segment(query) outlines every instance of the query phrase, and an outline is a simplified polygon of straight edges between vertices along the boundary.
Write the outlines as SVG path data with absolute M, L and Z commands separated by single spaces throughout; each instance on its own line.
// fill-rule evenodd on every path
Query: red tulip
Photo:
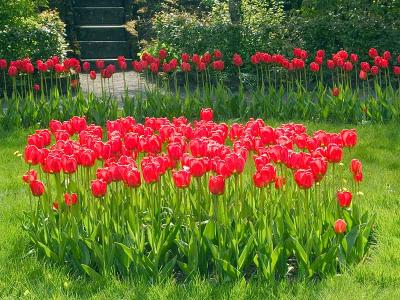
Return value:
M 378 74 L 379 72 L 379 67 L 377 66 L 372 66 L 370 70 L 372 75 L 374 76 Z
M 7 61 L 4 59 L 0 59 L 0 70 L 4 70 L 3 71 L 7 69 Z
M 18 71 L 16 67 L 14 66 L 10 66 L 8 70 L 8 75 L 11 77 L 15 77 L 18 73 Z
M 333 60 L 327 60 L 327 68 L 331 70 L 335 68 L 335 64 Z
M 312 62 L 310 65 L 310 70 L 313 72 L 318 72 L 320 68 L 319 66 L 320 65 L 315 62 Z
M 276 171 L 275 167 L 271 164 L 266 164 L 265 166 L 261 168 L 260 172 L 263 179 L 266 184 L 273 183 L 276 177 Z
M 35 180 L 37 180 L 37 172 L 35 170 L 31 169 L 32 170 L 27 171 L 23 176 L 22 178 L 25 183 L 29 183 Z
M 341 219 L 338 219 L 334 224 L 334 230 L 336 234 L 342 234 L 346 232 L 346 229 L 347 225 L 345 221 Z
M 325 56 L 325 51 L 323 50 L 317 50 L 316 55 L 318 57 L 324 58 Z
M 206 52 L 206 54 L 205 52 L 201 58 L 201 61 L 207 65 L 209 62 L 210 64 L 210 62 L 212 58 L 210 53 Z
M 123 180 L 124 182 L 128 187 L 135 188 L 139 187 L 141 184 L 141 178 L 140 173 L 138 169 L 132 169 L 127 173 L 123 175 Z
M 353 68 L 353 64 L 349 61 L 346 61 L 343 66 L 343 70 L 347 72 L 351 72 Z
M 107 183 L 101 179 L 95 179 L 97 180 L 92 180 L 91 185 L 91 190 L 93 195 L 97 198 L 104 197 L 107 191 Z
M 166 59 L 168 53 L 167 52 L 165 49 L 160 49 L 159 52 L 159 58 L 162 59 Z
M 394 66 L 393 68 L 393 72 L 395 76 L 400 76 L 400 66 Z
M 34 84 L 33 86 L 33 90 L 37 92 L 40 91 L 40 85 L 38 84 Z
M 89 72 L 90 68 L 90 63 L 86 61 L 84 62 L 83 63 L 83 71 L 85 72 Z
M 199 158 L 200 159 L 192 159 L 189 164 L 190 170 L 191 175 L 195 177 L 200 177 L 204 175 L 206 171 L 207 171 L 206 166 L 203 160 Z
M 149 184 L 157 182 L 159 179 L 159 169 L 155 163 L 147 163 L 146 165 L 142 167 L 142 172 L 144 180 L 147 184 Z
M 238 54 L 234 54 L 233 59 L 233 64 L 238 67 L 242 66 L 243 65 L 243 61 L 240 55 Z
M 390 61 L 392 57 L 390 52 L 388 51 L 384 51 L 383 56 L 384 59 L 389 61 L 389 59 Z
M 150 65 L 150 69 L 152 73 L 157 74 L 159 69 L 159 64 L 155 63 L 151 63 Z
M 316 182 L 322 181 L 323 175 L 324 177 L 327 171 L 328 165 L 325 159 L 321 158 L 315 158 L 309 162 L 309 166 Z
M 346 191 L 338 191 L 337 194 L 337 200 L 340 207 L 348 207 L 351 205 L 352 195 L 350 192 Z
M 332 91 L 332 95 L 335 97 L 338 97 L 340 93 L 340 89 L 337 87 L 333 87 Z
M 118 63 L 119 69 L 123 71 L 126 71 L 127 69 L 127 64 L 125 60 L 119 60 Z
M 44 73 L 48 71 L 48 67 L 45 63 L 41 62 L 37 64 L 37 68 L 39 72 Z
M 90 75 L 89 75 L 91 80 L 95 80 L 96 78 L 96 72 L 92 70 L 91 72 L 90 70 Z
M 376 58 L 374 57 L 378 56 L 378 51 L 374 48 L 370 48 L 368 54 L 369 52 L 369 56 L 372 58 Z
M 185 62 L 182 62 L 180 67 L 183 72 L 187 73 L 191 71 L 191 67 L 189 63 Z
M 179 160 L 182 158 L 183 152 L 182 146 L 178 143 L 169 143 L 167 147 L 167 151 L 170 158 L 175 161 Z
M 367 78 L 367 74 L 364 70 L 360 70 L 359 77 L 361 80 L 366 80 Z
M 357 142 L 357 134 L 355 129 L 350 129 L 352 130 L 342 130 L 340 134 L 343 142 L 343 144 L 345 147 L 349 147 L 351 148 L 355 146 Z
M 359 173 L 362 173 L 362 163 L 357 159 L 352 159 L 351 163 L 350 164 L 350 171 L 355 175 Z
M 304 189 L 308 189 L 312 187 L 315 181 L 313 173 L 310 170 L 300 169 L 296 171 L 294 175 L 294 178 L 299 188 Z
M 356 63 L 358 62 L 358 55 L 353 53 L 351 55 L 350 53 L 350 58 L 351 62 Z
M 191 175 L 189 171 L 185 170 L 178 170 L 180 171 L 173 172 L 173 180 L 176 187 L 181 188 L 185 188 L 189 186 L 191 181 Z
M 202 109 L 201 110 L 200 115 L 200 119 L 204 121 L 212 121 L 213 119 L 213 110 L 210 108 L 204 108 Z
M 224 67 L 224 62 L 221 60 L 217 60 L 213 62 L 212 61 L 212 66 L 213 70 L 218 71 L 223 71 Z
M 214 51 L 214 57 L 216 60 L 220 60 L 222 58 L 222 54 L 220 50 L 216 49 Z
M 251 63 L 254 65 L 256 65 L 260 63 L 260 61 L 259 56 L 258 56 L 255 54 L 251 56 Z
M 25 162 L 32 165 L 36 165 L 41 162 L 42 157 L 41 153 L 38 148 L 34 145 L 29 145 L 27 146 L 26 147 L 24 153 Z
M 283 177 L 279 176 L 275 178 L 275 188 L 278 190 L 282 189 L 286 184 L 286 179 Z
M 31 191 L 33 196 L 39 197 L 43 195 L 45 191 L 44 183 L 38 180 L 34 180 L 30 182 L 30 189 Z
M 101 71 L 102 70 L 105 68 L 105 64 L 104 60 L 97 60 L 96 63 L 96 68 Z
M 183 53 L 181 56 L 182 62 L 184 62 L 188 63 L 190 60 L 190 55 L 186 53 Z
M 321 57 L 317 56 L 316 58 L 315 56 L 314 62 L 318 64 L 318 65 L 322 65 L 323 63 L 323 57 Z
M 76 172 L 77 170 L 78 164 L 74 156 L 63 156 L 62 161 L 61 159 L 62 168 L 65 174 L 71 174 Z
M 109 168 L 107 167 L 103 168 L 98 168 L 96 171 L 96 178 L 104 181 L 108 184 L 112 182 L 113 180 L 113 175 Z
M 212 194 L 217 195 L 221 195 L 224 193 L 225 189 L 225 178 L 221 175 L 216 175 L 218 176 L 214 176 L 210 177 L 209 182 L 209 189 Z
M 260 172 L 256 172 L 253 176 L 253 180 L 254 184 L 257 188 L 262 188 L 266 186 L 264 185 L 266 185 L 261 173 Z
M 341 148 L 335 144 L 329 144 L 326 150 L 326 156 L 329 162 L 336 163 L 340 162 L 342 160 L 343 152 L 342 148 Z
M 360 173 L 353 174 L 353 177 L 354 181 L 358 183 L 362 181 L 363 179 L 363 172 L 358 172 Z
M 64 195 L 65 204 L 69 207 L 73 205 L 77 204 L 77 194 L 73 193 L 70 194 L 66 193 Z

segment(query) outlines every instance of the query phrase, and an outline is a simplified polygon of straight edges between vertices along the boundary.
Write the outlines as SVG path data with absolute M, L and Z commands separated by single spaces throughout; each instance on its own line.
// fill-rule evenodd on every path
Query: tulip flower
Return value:
M 243 65 L 243 61 L 240 55 L 238 54 L 234 54 L 233 59 L 233 64 L 238 67 L 241 67 Z
M 337 219 L 339 220 L 335 221 L 334 226 L 334 230 L 336 234 L 342 234 L 346 232 L 347 225 L 345 221 L 341 219 Z
M 212 121 L 213 119 L 213 110 L 210 108 L 203 108 L 200 113 L 200 116 L 201 120 L 208 121 Z
M 300 169 L 295 172 L 294 177 L 295 181 L 300 189 L 308 189 L 312 187 L 315 181 L 313 173 L 309 170 Z
M 212 194 L 216 195 L 220 195 L 224 194 L 225 188 L 225 178 L 221 175 L 216 175 L 218 176 L 214 176 L 210 177 L 209 182 L 209 189 Z
M 29 185 L 33 196 L 38 197 L 42 196 L 45 192 L 45 188 L 43 182 L 39 180 L 32 180 L 34 181 L 30 181 Z
M 333 87 L 332 91 L 332 95 L 335 97 L 338 97 L 340 93 L 340 89 L 337 87 Z
M 191 175 L 189 171 L 185 170 L 178 170 L 180 171 L 173 172 L 173 180 L 176 187 L 181 188 L 186 188 L 190 185 L 191 179 Z
M 35 170 L 32 169 L 28 171 L 23 175 L 22 179 L 23 178 L 24 183 L 29 183 L 33 181 L 37 180 L 37 172 Z
M 159 52 L 159 58 L 162 59 L 166 59 L 167 55 L 167 51 L 164 49 L 160 49 Z
M 352 198 L 352 194 L 350 192 L 346 191 L 338 191 L 337 194 L 337 200 L 340 207 L 349 207 L 351 203 Z
M 77 204 L 77 194 L 73 193 L 70 194 L 66 193 L 64 195 L 65 204 L 69 207 L 74 205 Z
M 101 179 L 96 179 L 91 182 L 91 190 L 94 197 L 99 198 L 105 196 L 105 195 L 107 191 L 107 183 Z

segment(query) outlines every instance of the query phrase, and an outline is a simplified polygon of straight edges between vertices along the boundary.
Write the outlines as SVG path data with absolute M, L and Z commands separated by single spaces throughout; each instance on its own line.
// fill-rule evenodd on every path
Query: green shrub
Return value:
M 65 25 L 60 19 L 56 11 L 45 11 L 35 16 L 27 17 L 25 18 L 19 17 L 17 22 L 12 22 L 4 26 L 0 31 L 0 57 L 10 60 L 14 60 L 20 58 L 29 57 L 34 60 L 39 59 L 46 59 L 54 55 L 65 56 L 66 42 L 64 37 Z
M 263 1 L 257 0 L 242 0 L 245 4 L 243 11 L 243 20 L 241 24 L 235 25 L 230 22 L 228 4 L 224 1 L 215 1 L 213 6 L 211 12 L 198 15 L 192 13 L 173 10 L 169 12 L 161 12 L 155 15 L 153 19 L 153 29 L 155 38 L 152 44 L 153 48 L 164 46 L 174 54 L 178 55 L 183 52 L 194 53 L 202 53 L 216 49 L 220 49 L 226 57 L 231 58 L 234 53 L 240 53 L 245 56 L 247 56 L 257 51 L 290 51 L 295 44 L 293 38 L 297 36 L 294 31 L 290 32 L 284 27 L 284 13 L 281 4 L 273 1 L 268 5 L 265 5 Z
M 195 53 L 200 53 L 218 48 L 229 58 L 236 52 L 240 53 L 245 57 L 257 51 L 265 51 L 274 53 L 291 54 L 294 47 L 302 47 L 314 53 L 318 49 L 325 49 L 328 55 L 334 53 L 343 48 L 359 54 L 361 59 L 366 58 L 369 47 L 374 47 L 381 51 L 389 50 L 396 54 L 400 48 L 400 0 L 340 0 L 336 1 L 324 0 L 310 0 L 306 1 L 290 0 L 281 1 L 275 0 L 241 0 L 241 22 L 237 25 L 231 24 L 228 0 L 207 0 L 200 3 L 207 4 L 208 9 L 203 8 L 195 12 L 188 10 L 182 11 L 182 4 L 186 1 L 178 1 L 181 6 L 164 10 L 156 13 L 152 21 L 152 35 L 153 40 L 148 45 L 153 49 L 164 45 L 176 54 L 184 52 Z
M 395 0 L 383 1 L 352 0 L 328 1 L 319 0 L 315 1 L 307 1 L 308 4 L 303 4 L 301 11 L 294 12 L 287 23 L 289 28 L 294 28 L 302 32 L 302 39 L 305 48 L 311 51 L 318 49 L 325 49 L 328 54 L 335 52 L 342 48 L 359 54 L 363 58 L 367 58 L 368 48 L 374 47 L 381 51 L 388 50 L 397 53 L 400 48 L 400 1 Z

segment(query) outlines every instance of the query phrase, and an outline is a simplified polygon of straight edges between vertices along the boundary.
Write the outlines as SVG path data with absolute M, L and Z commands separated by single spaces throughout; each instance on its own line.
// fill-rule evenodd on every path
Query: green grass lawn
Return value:
M 358 158 L 364 163 L 364 181 L 361 188 L 364 193 L 363 208 L 377 213 L 376 230 L 377 244 L 372 247 L 364 261 L 342 274 L 316 282 L 289 282 L 285 281 L 272 285 L 266 282 L 250 282 L 242 281 L 231 283 L 217 283 L 200 279 L 184 284 L 177 284 L 172 280 L 164 283 L 153 285 L 142 282 L 120 280 L 111 278 L 102 283 L 97 283 L 70 273 L 67 267 L 53 265 L 42 259 L 38 259 L 21 226 L 23 211 L 28 209 L 29 204 L 26 187 L 22 182 L 21 177 L 26 168 L 21 158 L 13 155 L 15 151 L 23 151 L 28 131 L 9 133 L 1 133 L 0 162 L 0 298 L 35 298 L 39 299 L 60 298 L 90 298 L 113 299 L 117 298 L 142 299 L 266 299 L 277 298 L 290 299 L 294 298 L 309 299 L 400 299 L 400 140 L 399 125 L 367 125 L 356 127 L 359 135 L 359 143 L 352 153 L 352 157 Z M 323 129 L 336 131 L 349 126 L 337 125 L 309 124 L 309 130 Z M 350 158 L 347 152 L 346 159 Z

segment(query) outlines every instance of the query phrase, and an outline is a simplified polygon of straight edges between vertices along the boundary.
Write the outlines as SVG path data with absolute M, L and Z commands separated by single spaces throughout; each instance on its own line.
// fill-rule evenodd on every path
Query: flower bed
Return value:
M 191 119 L 196 117 L 196 111 L 202 107 L 213 107 L 219 116 L 227 119 L 269 116 L 278 119 L 318 120 L 349 123 L 398 121 L 400 117 L 400 55 L 396 57 L 386 50 L 380 54 L 374 47 L 369 50 L 369 59 L 361 62 L 358 55 L 341 50 L 328 56 L 324 50 L 317 50 L 314 55 L 295 47 L 291 56 L 261 52 L 226 57 L 218 50 L 201 54 L 182 53 L 180 60 L 172 56 L 164 49 L 152 54 L 143 53 L 140 60 L 134 60 L 130 65 L 123 55 L 118 57 L 115 64 L 106 65 L 105 60 L 97 60 L 95 65 L 72 58 L 62 61 L 56 56 L 45 61 L 39 60 L 34 63 L 28 58 L 9 62 L 0 58 L 1 88 L 5 109 L 0 112 L 0 123 L 6 128 L 29 127 L 38 124 L 47 124 L 51 118 L 66 120 L 75 115 L 86 116 L 89 121 L 99 123 L 115 118 L 119 112 L 118 102 L 122 102 L 124 116 L 169 116 L 184 115 Z M 122 95 L 115 95 L 114 77 L 117 70 L 122 72 Z M 134 83 L 124 75 L 129 69 L 137 73 Z M 61 79 L 66 81 L 65 94 L 61 83 Z M 100 87 L 95 88 L 95 82 L 100 82 Z M 86 92 L 82 92 L 82 87 L 79 83 L 83 85 Z M 179 82 L 185 83 L 180 88 Z
M 75 117 L 63 123 L 52 119 L 48 129 L 40 130 L 29 136 L 24 156 L 29 169 L 23 177 L 30 189 L 31 211 L 27 213 L 24 226 L 37 248 L 52 260 L 62 264 L 67 263 L 74 269 L 96 278 L 102 275 L 113 274 L 142 277 L 154 281 L 174 275 L 178 278 L 190 278 L 196 274 L 221 280 L 253 277 L 274 280 L 288 277 L 313 278 L 339 272 L 362 259 L 368 249 L 373 220 L 359 205 L 359 185 L 363 178 L 362 165 L 358 159 L 352 159 L 349 165 L 342 162 L 344 154 L 357 144 L 356 130 L 343 130 L 339 133 L 330 133 L 320 130 L 307 135 L 305 125 L 289 123 L 273 129 L 260 119 L 251 119 L 245 124 L 214 123 L 212 109 L 202 109 L 201 120 L 190 123 L 182 116 L 171 121 L 165 118 L 146 118 L 144 124 L 137 123 L 131 116 L 107 122 L 105 133 L 102 127 L 87 124 L 85 118 Z

